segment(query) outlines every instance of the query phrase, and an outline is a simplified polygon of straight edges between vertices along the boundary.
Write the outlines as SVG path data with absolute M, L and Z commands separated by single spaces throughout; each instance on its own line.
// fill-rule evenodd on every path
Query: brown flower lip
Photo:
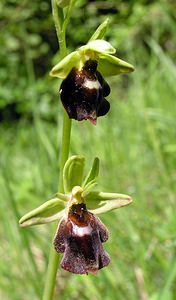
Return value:
M 73 68 L 66 78 L 62 83 L 60 89 L 60 94 L 62 103 L 68 114 L 69 118 L 74 119 L 79 121 L 86 120 L 90 120 L 95 126 L 96 124 L 97 117 L 105 115 L 110 110 L 110 105 L 108 101 L 104 98 L 110 94 L 110 87 L 97 70 L 97 62 L 93 60 L 88 60 L 80 71 L 75 68 Z
M 103 248 L 102 243 L 108 239 L 108 233 L 106 228 L 102 222 L 91 213 L 87 211 L 85 204 L 75 204 L 70 207 L 67 218 L 63 218 L 60 223 L 54 240 L 54 246 L 57 252 L 61 252 L 64 253 L 61 263 L 61 267 L 67 271 L 78 274 L 87 274 L 89 273 L 96 274 L 98 270 L 108 265 L 110 261 L 109 256 Z

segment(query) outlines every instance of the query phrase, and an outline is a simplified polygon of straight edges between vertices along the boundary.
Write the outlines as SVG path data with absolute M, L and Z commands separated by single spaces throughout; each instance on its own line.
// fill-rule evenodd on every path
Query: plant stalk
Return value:
M 55 284 L 57 272 L 59 261 L 59 254 L 57 253 L 52 244 L 50 251 L 48 267 L 45 284 L 43 296 L 42 300 L 52 300 L 53 297 Z M 59 187 L 59 191 L 63 193 L 63 183 L 62 174 L 64 165 L 68 157 L 69 153 L 70 138 L 71 128 L 71 121 L 68 117 L 65 111 L 64 113 L 63 127 L 62 134 L 62 144 L 61 155 L 60 166 Z M 55 235 L 56 228 L 54 228 L 54 233 Z
M 63 176 L 62 176 L 65 163 L 68 158 L 69 154 L 70 141 L 71 129 L 71 121 L 68 116 L 66 112 L 64 111 L 63 121 L 62 136 L 62 141 L 60 157 L 60 161 L 59 165 L 60 169 L 59 180 L 58 188 L 59 192 L 64 192 L 63 181 Z M 55 250 L 52 244 L 51 246 L 48 267 L 43 295 L 43 296 L 42 300 L 51 300 L 53 299 L 55 283 L 56 281 L 57 272 L 59 261 L 59 255 Z M 57 6 L 56 0 L 51 0 L 53 17 L 56 29 L 57 36 L 59 44 L 61 58 L 63 58 L 67 53 L 66 47 L 65 32 L 66 32 L 65 27 L 63 31 L 63 27 L 64 19 L 63 10 Z M 54 228 L 54 233 L 55 235 L 56 228 Z

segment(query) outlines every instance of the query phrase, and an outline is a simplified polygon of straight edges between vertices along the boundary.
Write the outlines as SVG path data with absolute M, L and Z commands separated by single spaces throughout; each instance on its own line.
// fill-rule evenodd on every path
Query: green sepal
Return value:
M 67 193 L 71 192 L 74 186 L 80 186 L 82 185 L 84 166 L 85 162 L 85 158 L 82 156 L 77 155 L 79 156 L 73 156 L 69 158 L 65 164 L 63 171 L 63 178 L 64 192 Z
M 65 201 L 61 199 L 57 198 L 55 198 L 46 202 L 37 208 L 24 215 L 19 221 L 20 226 L 25 227 L 38 224 L 43 224 L 52 222 L 56 220 L 57 220 L 63 216 L 66 205 Z M 67 197 L 66 195 L 63 196 Z
M 62 78 L 68 77 L 67 76 L 72 69 L 74 67 L 78 69 L 80 68 L 81 59 L 80 55 L 78 51 L 73 51 L 75 52 L 72 52 L 62 59 L 59 63 L 54 66 L 50 72 L 50 76 Z
M 134 71 L 134 67 L 130 64 L 114 56 L 104 53 L 99 55 L 98 66 L 98 71 L 104 76 L 112 76 L 122 74 L 129 73 Z
M 102 53 L 114 54 L 116 51 L 116 50 L 110 43 L 106 41 L 101 39 L 96 39 L 98 40 L 92 40 L 86 44 L 86 45 L 79 48 L 78 50 L 81 54 L 81 51 L 83 54 L 87 52 L 89 53 L 91 59 L 91 52 L 92 52 L 92 57 L 94 52 L 99 54 Z
M 93 162 L 93 164 L 87 176 L 86 177 L 82 186 L 84 188 L 86 188 L 87 184 L 98 177 L 99 171 L 99 158 L 96 157 Z
M 88 210 L 95 214 L 99 214 L 107 212 L 124 206 L 128 205 L 132 202 L 132 198 L 129 196 L 124 194 L 112 193 L 108 193 L 102 192 L 95 191 L 88 193 L 85 197 L 85 202 Z
M 102 39 L 104 36 L 106 32 L 107 28 L 109 24 L 109 18 L 105 18 L 107 19 L 102 23 L 101 23 L 94 33 L 91 37 L 89 41 L 100 39 Z
M 79 48 L 75 51 L 69 54 L 64 58 L 56 65 L 52 69 L 50 73 L 51 76 L 56 77 L 62 78 L 66 78 L 69 73 L 74 67 L 80 71 L 86 61 L 90 59 L 98 61 L 98 70 L 104 76 L 110 76 L 128 73 L 134 71 L 134 67 L 130 64 L 112 55 L 116 52 L 115 48 L 111 46 L 111 44 L 104 40 L 97 39 L 89 41 L 89 43 Z

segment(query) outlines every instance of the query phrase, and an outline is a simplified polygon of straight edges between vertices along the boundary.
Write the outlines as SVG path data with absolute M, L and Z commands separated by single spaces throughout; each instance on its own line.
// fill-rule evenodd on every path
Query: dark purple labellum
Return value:
M 91 273 L 96 274 L 98 270 L 108 265 L 110 261 L 109 255 L 105 251 L 102 246 L 102 242 L 105 242 L 108 238 L 108 233 L 106 228 L 101 221 L 97 218 L 91 213 L 87 211 L 85 204 L 78 204 L 74 205 L 69 209 L 68 218 L 63 218 L 60 223 L 54 240 L 54 245 L 57 252 L 63 252 L 64 254 L 61 263 L 61 267 L 66 270 L 73 273 L 80 274 L 86 274 Z
M 102 76 L 97 70 L 97 62 L 92 60 L 88 60 L 85 64 L 83 68 L 79 71 L 74 67 L 62 83 L 60 89 L 61 100 L 70 118 L 80 121 L 85 119 L 91 121 L 95 126 L 97 117 L 105 115 L 110 110 L 110 105 L 108 101 L 104 98 L 110 94 L 110 88 L 106 81 L 104 80 Z

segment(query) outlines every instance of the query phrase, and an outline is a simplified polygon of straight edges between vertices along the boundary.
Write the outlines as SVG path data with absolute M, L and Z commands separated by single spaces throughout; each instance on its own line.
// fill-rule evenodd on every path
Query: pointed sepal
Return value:
M 134 67 L 130 64 L 114 56 L 107 54 L 109 53 L 104 53 L 99 56 L 98 65 L 98 71 L 104 76 L 112 76 L 122 74 L 129 73 L 134 71 Z
M 98 62 L 98 71 L 104 76 L 110 76 L 128 73 L 134 71 L 134 67 L 130 64 L 110 54 L 116 53 L 116 49 L 108 42 L 102 39 L 91 39 L 86 45 L 82 46 L 75 51 L 69 54 L 65 57 L 56 65 L 52 69 L 50 73 L 51 76 L 56 77 L 62 78 L 66 78 L 72 69 L 74 68 L 80 71 L 88 60 L 94 60 Z
M 101 39 L 96 39 L 98 40 L 91 40 L 91 41 L 86 44 L 88 45 L 83 46 L 78 49 L 79 51 L 84 53 L 89 52 L 89 53 L 93 52 L 102 53 L 114 54 L 116 51 L 116 50 L 110 43 L 106 41 Z M 91 54 L 90 55 L 91 57 Z
M 21 227 L 25 227 L 38 224 L 44 224 L 52 222 L 56 220 L 57 220 L 63 216 L 66 205 L 66 201 L 68 201 L 68 196 L 66 195 L 60 194 L 61 196 L 59 200 L 59 198 L 55 198 L 48 201 L 43 204 L 37 208 L 24 215 L 20 220 L 19 223 Z M 62 199 L 65 198 L 64 200 Z
M 72 52 L 65 57 L 57 64 L 53 67 L 50 73 L 50 76 L 55 77 L 62 78 L 66 78 L 67 76 L 74 67 L 78 69 L 81 67 L 82 67 L 80 54 L 79 53 L 78 51 L 73 51 L 75 52 Z
M 85 162 L 85 158 L 82 156 L 81 156 L 77 155 L 79 156 L 73 156 L 68 159 L 64 167 L 63 172 L 63 182 L 65 194 L 71 192 L 74 186 L 80 186 L 82 185 L 84 166 Z
M 95 191 L 88 193 L 85 197 L 85 202 L 87 206 L 88 210 L 95 214 L 99 214 L 107 212 L 124 206 L 128 205 L 132 202 L 132 198 L 129 196 L 124 194 L 112 193 L 108 193 L 102 192 Z

